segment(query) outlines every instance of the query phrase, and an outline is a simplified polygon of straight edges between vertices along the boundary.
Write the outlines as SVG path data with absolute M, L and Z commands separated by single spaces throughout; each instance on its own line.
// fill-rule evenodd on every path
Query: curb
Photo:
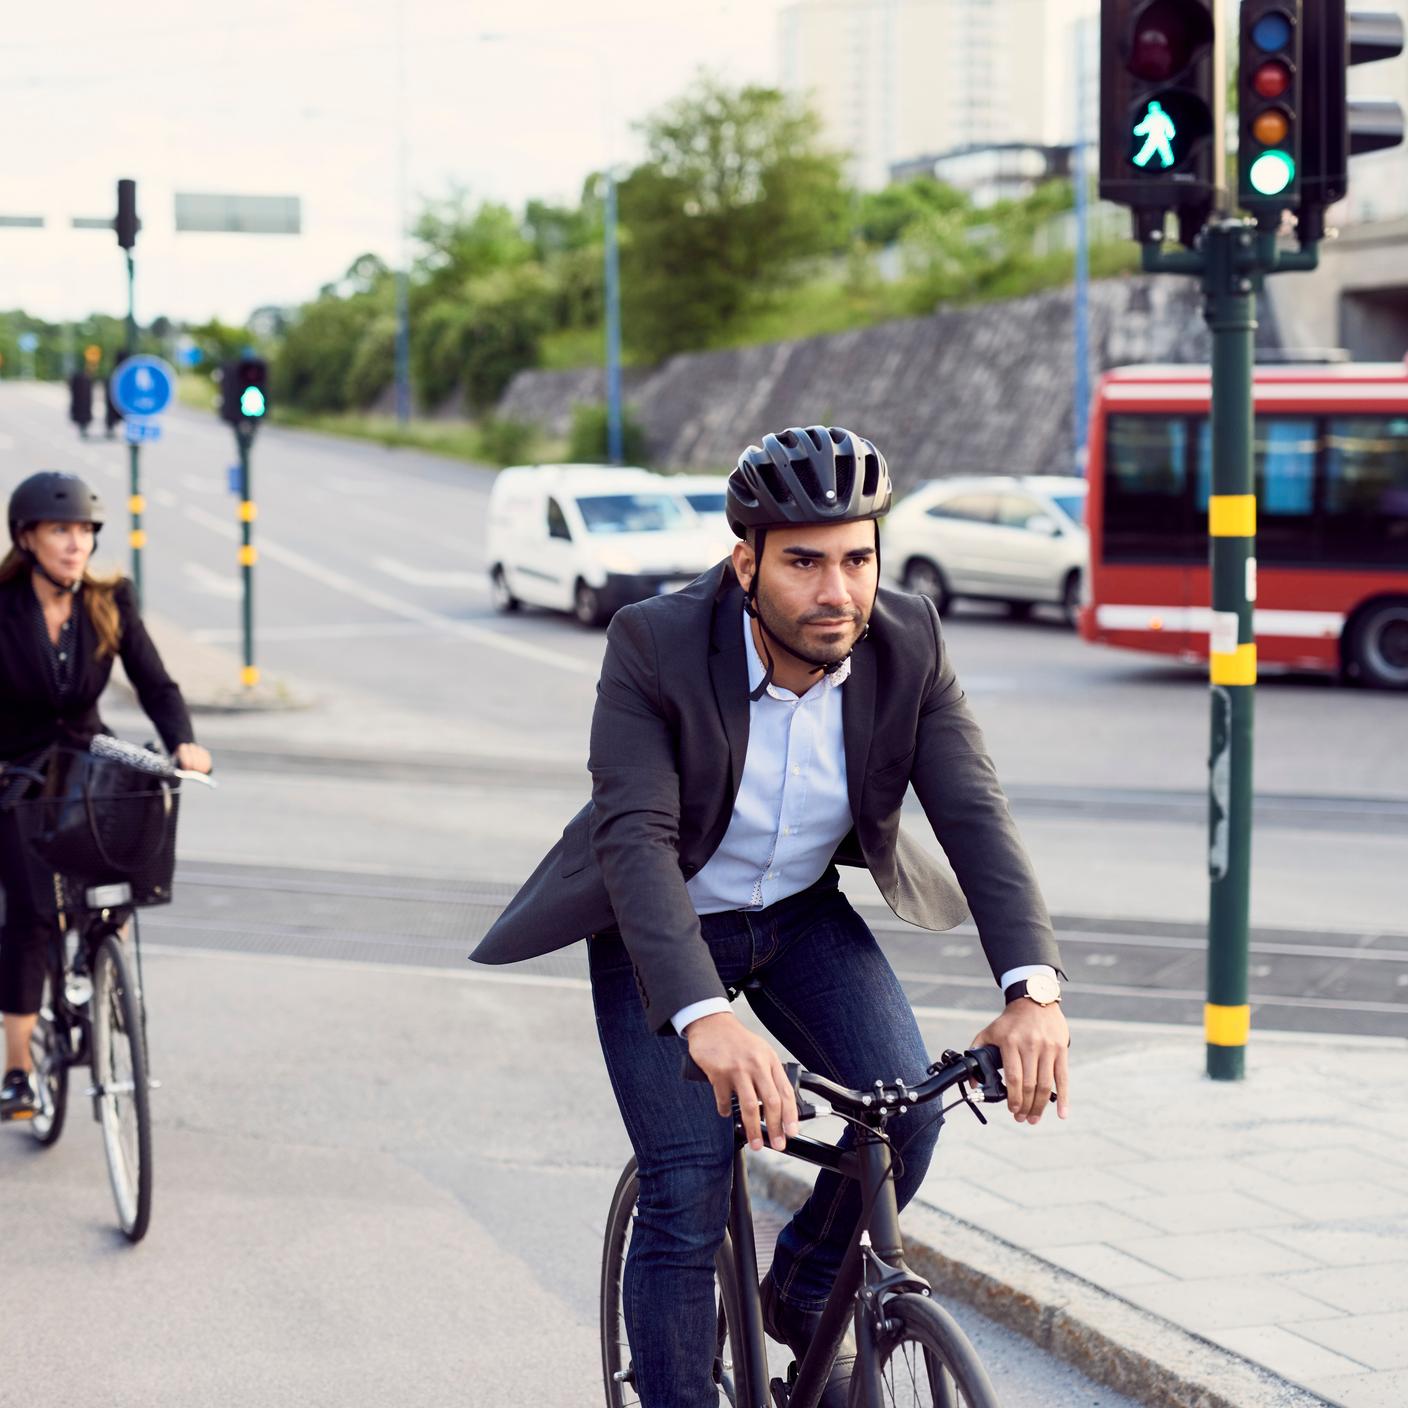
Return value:
M 903 1214 L 906 1260 L 945 1297 L 965 1303 L 1101 1383 L 1151 1408 L 1324 1408 L 1328 1401 L 1225 1349 L 1176 1326 L 959 1218 L 915 1202 Z M 812 1179 L 793 1172 L 784 1160 L 752 1155 L 748 1172 L 755 1191 L 793 1209 L 811 1193 Z

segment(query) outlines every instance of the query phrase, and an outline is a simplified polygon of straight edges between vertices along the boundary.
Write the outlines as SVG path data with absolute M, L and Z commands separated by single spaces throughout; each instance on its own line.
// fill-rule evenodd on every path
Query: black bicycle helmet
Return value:
M 8 510 L 9 529 L 12 542 L 18 548 L 20 532 L 25 528 L 39 522 L 73 522 L 90 524 L 97 533 L 106 519 L 100 497 L 85 481 L 73 474 L 55 471 L 41 471 L 22 481 L 11 494 Z
M 750 445 L 742 454 L 727 483 L 726 516 L 737 537 L 745 538 L 749 530 L 795 524 L 824 524 L 878 519 L 889 511 L 892 499 L 892 485 L 885 459 L 871 442 L 841 427 L 792 428 L 763 437 L 762 446 Z

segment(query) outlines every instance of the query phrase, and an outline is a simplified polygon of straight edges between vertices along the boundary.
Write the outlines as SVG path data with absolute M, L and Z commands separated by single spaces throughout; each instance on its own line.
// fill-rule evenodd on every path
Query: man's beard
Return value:
M 864 631 L 867 614 L 853 607 L 846 624 L 837 626 L 825 634 L 835 636 L 829 640 L 823 636 L 809 638 L 805 629 L 808 623 L 815 621 L 830 621 L 838 613 L 819 610 L 810 611 L 797 620 L 791 620 L 777 612 L 760 585 L 756 600 L 756 605 L 762 625 L 787 651 L 808 664 L 817 661 L 832 663 L 842 661 L 850 652 Z

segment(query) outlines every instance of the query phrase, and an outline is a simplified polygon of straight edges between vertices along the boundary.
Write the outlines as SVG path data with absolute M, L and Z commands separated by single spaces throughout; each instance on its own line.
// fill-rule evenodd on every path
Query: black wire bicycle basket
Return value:
M 35 870 L 33 893 L 39 912 L 87 907 L 86 893 L 93 888 L 126 884 L 132 895 L 124 904 L 147 907 L 171 902 L 179 797 L 179 780 L 157 778 L 82 754 L 77 754 L 56 783 L 52 776 L 40 794 L 14 803 L 11 814 Z

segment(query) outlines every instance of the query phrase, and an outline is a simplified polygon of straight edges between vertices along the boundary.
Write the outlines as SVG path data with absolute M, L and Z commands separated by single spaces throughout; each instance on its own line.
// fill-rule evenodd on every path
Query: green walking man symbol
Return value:
M 1147 166 L 1156 154 L 1164 168 L 1172 167 L 1175 160 L 1171 142 L 1176 133 L 1175 124 L 1157 100 L 1150 100 L 1145 117 L 1133 129 L 1133 136 L 1145 138 L 1144 145 L 1133 159 L 1135 165 L 1142 168 Z

